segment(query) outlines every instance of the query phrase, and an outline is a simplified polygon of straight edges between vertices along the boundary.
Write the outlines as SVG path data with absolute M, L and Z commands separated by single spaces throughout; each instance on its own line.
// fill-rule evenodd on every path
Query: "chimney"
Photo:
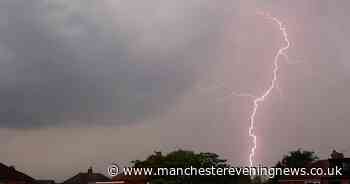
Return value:
M 335 150 L 333 150 L 331 154 L 331 159 L 344 159 L 344 157 L 343 153 L 338 152 Z
M 93 170 L 91 166 L 90 166 L 88 170 L 88 174 L 90 177 L 93 173 Z
M 10 166 L 8 167 L 10 171 L 15 171 L 15 167 L 14 166 Z

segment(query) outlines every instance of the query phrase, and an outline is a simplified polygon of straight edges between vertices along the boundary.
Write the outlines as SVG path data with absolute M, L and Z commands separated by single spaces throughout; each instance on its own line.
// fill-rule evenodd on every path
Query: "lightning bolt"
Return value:
M 288 60 L 287 51 L 290 46 L 290 42 L 288 38 L 288 35 L 287 30 L 282 21 L 281 21 L 277 18 L 270 15 L 271 14 L 263 13 L 259 12 L 258 14 L 262 15 L 266 18 L 272 21 L 279 26 L 279 30 L 281 31 L 285 45 L 278 49 L 278 50 L 274 57 L 273 64 L 273 77 L 268 87 L 261 96 L 255 97 L 253 103 L 254 104 L 252 112 L 251 112 L 249 120 L 250 120 L 249 135 L 252 139 L 253 145 L 251 148 L 249 155 L 249 166 L 253 168 L 255 152 L 257 147 L 257 137 L 255 133 L 254 132 L 256 120 L 255 119 L 260 104 L 265 101 L 266 98 L 270 95 L 272 91 L 276 86 L 276 82 L 278 79 L 279 63 L 279 59 L 282 55 L 283 56 Z M 244 95 L 246 96 L 253 97 L 253 95 Z M 238 96 L 243 96 L 241 95 L 235 95 Z
M 267 97 L 271 94 L 272 90 L 279 87 L 277 83 L 278 79 L 279 65 L 279 61 L 280 57 L 284 57 L 288 63 L 289 59 L 287 52 L 291 44 L 288 38 L 287 30 L 283 22 L 276 17 L 270 15 L 269 13 L 259 12 L 256 14 L 260 15 L 278 25 L 280 31 L 283 37 L 283 41 L 285 42 L 285 45 L 279 48 L 273 59 L 273 68 L 272 72 L 273 76 L 270 82 L 270 84 L 261 96 L 251 95 L 253 94 L 234 92 L 232 90 L 229 96 L 246 97 L 253 99 L 253 108 L 249 118 L 249 137 L 251 137 L 253 145 L 250 150 L 249 157 L 249 167 L 253 167 L 254 163 L 254 158 L 257 146 L 257 137 L 255 133 L 254 133 L 256 121 L 256 115 L 258 111 L 260 105 L 265 101 Z M 217 88 L 223 88 L 220 84 Z

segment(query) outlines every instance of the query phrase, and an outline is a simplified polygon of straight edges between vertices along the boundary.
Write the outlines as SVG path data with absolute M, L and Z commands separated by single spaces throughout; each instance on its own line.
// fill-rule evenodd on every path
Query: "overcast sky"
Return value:
M 273 58 L 278 48 L 285 44 L 276 24 L 257 14 L 257 11 L 264 11 L 278 17 L 285 23 L 292 46 L 288 51 L 289 60 L 281 58 L 278 86 L 260 107 L 256 116 L 258 142 L 256 162 L 268 165 L 272 165 L 289 151 L 299 148 L 315 150 L 321 158 L 327 158 L 332 149 L 348 151 L 344 154 L 350 156 L 349 134 L 350 84 L 349 40 L 350 26 L 348 22 L 350 2 L 345 0 L 335 2 L 326 0 L 292 1 L 263 0 L 259 1 L 165 0 L 138 1 L 134 0 L 38 0 L 34 1 L 20 0 L 1 0 L 0 5 L 0 144 L 0 162 L 11 165 L 37 178 L 56 179 L 61 181 L 92 166 L 98 171 L 105 173 L 107 164 L 117 160 L 122 166 L 135 159 L 143 159 L 155 150 L 167 152 L 179 148 L 215 152 L 227 159 L 234 165 L 247 165 L 251 141 L 248 136 L 249 115 L 252 109 L 252 99 L 230 96 L 231 91 L 261 95 L 268 85 L 272 77 Z

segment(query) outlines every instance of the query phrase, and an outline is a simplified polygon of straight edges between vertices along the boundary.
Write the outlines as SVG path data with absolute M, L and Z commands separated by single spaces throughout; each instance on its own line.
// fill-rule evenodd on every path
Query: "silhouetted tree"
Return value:
M 315 153 L 316 152 L 299 149 L 298 150 L 289 152 L 289 154 L 284 156 L 281 161 L 278 162 L 275 167 L 280 168 L 302 168 L 306 167 L 313 162 L 319 159 Z M 277 183 L 278 179 L 279 179 L 282 177 L 278 175 L 269 181 L 269 183 Z
M 143 161 L 137 160 L 138 161 L 133 161 L 134 167 L 145 168 L 187 168 L 191 167 L 198 168 L 209 168 L 213 167 L 218 168 L 230 167 L 225 160 L 220 158 L 217 154 L 213 153 L 196 153 L 192 151 L 178 150 L 165 155 L 160 152 L 156 152 Z M 246 184 L 250 183 L 250 177 L 236 176 L 187 176 L 181 175 L 183 176 L 151 176 L 151 183 L 160 184 L 223 184 Z
M 277 164 L 278 167 L 282 167 L 287 168 L 285 167 L 294 168 L 300 168 L 305 167 L 309 164 L 317 160 L 318 158 L 318 156 L 314 153 L 316 152 L 304 150 L 299 149 L 295 151 L 291 151 L 288 155 L 285 155 L 281 161 Z

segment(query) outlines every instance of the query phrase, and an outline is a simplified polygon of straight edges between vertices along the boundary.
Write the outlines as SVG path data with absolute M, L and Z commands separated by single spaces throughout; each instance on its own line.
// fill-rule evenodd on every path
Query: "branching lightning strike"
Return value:
M 267 97 L 271 94 L 272 90 L 276 87 L 276 82 L 278 79 L 279 64 L 279 60 L 280 56 L 284 56 L 284 57 L 288 58 L 286 51 L 290 46 L 290 42 L 288 38 L 288 34 L 286 28 L 282 22 L 278 18 L 274 17 L 269 14 L 265 13 L 258 13 L 270 20 L 271 20 L 279 26 L 279 30 L 281 31 L 285 44 L 286 45 L 280 48 L 279 49 L 274 57 L 273 68 L 273 77 L 270 84 L 263 94 L 259 97 L 255 97 L 253 102 L 254 106 L 249 119 L 250 120 L 249 135 L 252 139 L 253 145 L 251 148 L 249 155 L 249 166 L 253 168 L 255 152 L 257 147 L 257 137 L 255 133 L 254 134 L 255 124 L 256 120 L 255 119 L 260 103 L 264 102 L 266 98 Z M 244 95 L 252 97 L 254 95 Z M 239 96 L 243 96 L 241 95 L 236 95 Z
M 276 17 L 270 15 L 270 14 L 266 13 L 258 12 L 258 15 L 261 15 L 274 23 L 278 25 L 280 31 L 281 31 L 285 45 L 279 48 L 273 59 L 273 68 L 272 72 L 273 76 L 270 82 L 270 84 L 260 97 L 252 94 L 235 92 L 233 90 L 228 96 L 247 97 L 251 98 L 253 101 L 253 109 L 251 113 L 250 112 L 249 123 L 249 135 L 252 139 L 253 144 L 250 150 L 249 157 L 249 167 L 253 167 L 254 163 L 254 159 L 255 153 L 257 146 L 257 137 L 255 133 L 254 134 L 256 120 L 255 120 L 257 112 L 261 103 L 265 101 L 265 100 L 271 93 L 273 89 L 278 88 L 279 88 L 277 83 L 278 79 L 279 65 L 279 59 L 282 55 L 288 62 L 289 57 L 288 59 L 287 51 L 291 44 L 288 38 L 288 35 L 287 30 L 285 26 L 282 21 L 281 21 Z M 220 88 L 222 86 L 215 86 Z

